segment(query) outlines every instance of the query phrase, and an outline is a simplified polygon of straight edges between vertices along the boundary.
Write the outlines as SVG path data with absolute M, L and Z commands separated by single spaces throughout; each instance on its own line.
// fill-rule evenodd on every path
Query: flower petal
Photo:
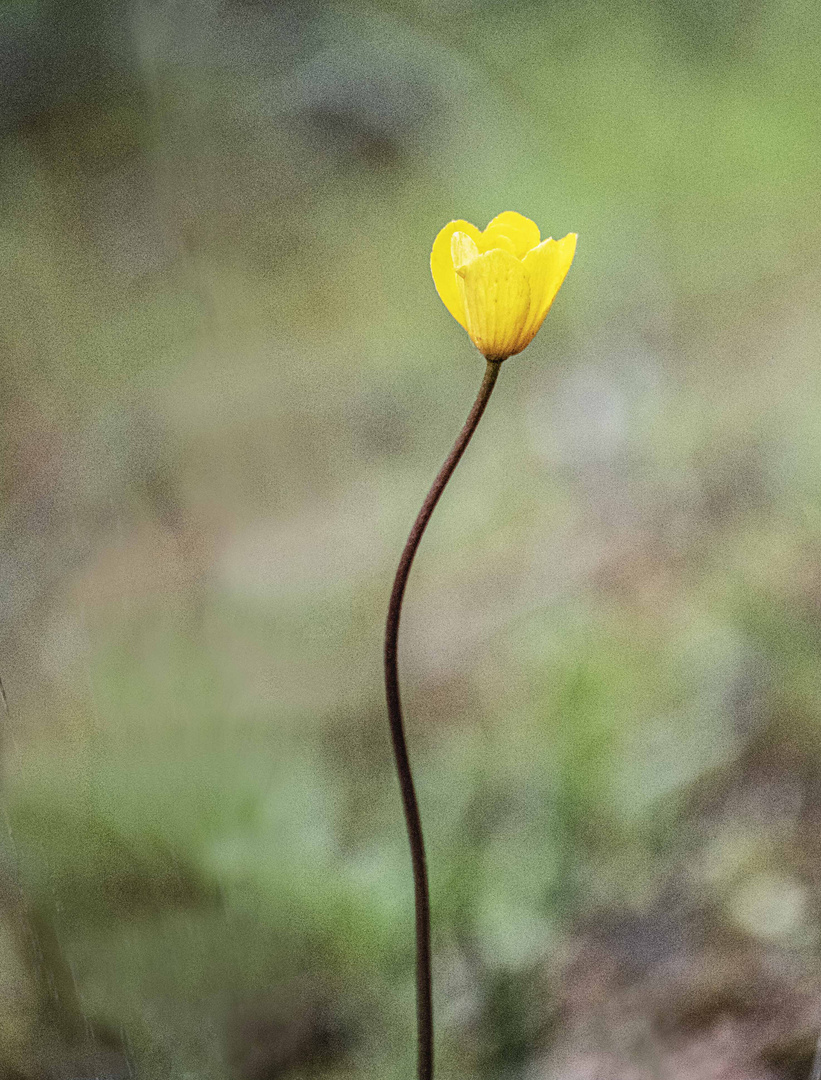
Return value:
M 451 255 L 453 267 L 458 276 L 465 266 L 479 256 L 479 250 L 474 240 L 467 233 L 456 231 L 451 238 Z
M 479 256 L 461 269 L 458 276 L 466 315 L 466 329 L 477 348 L 490 360 L 502 361 L 519 350 L 518 345 L 530 312 L 530 289 L 528 275 L 521 261 L 506 251 L 494 249 Z
M 526 254 L 522 263 L 528 275 L 530 285 L 531 307 L 523 332 L 519 350 L 523 349 L 532 339 L 541 326 L 561 285 L 566 277 L 573 260 L 576 246 L 577 234 L 572 233 L 559 240 L 548 239 Z
M 520 259 L 530 250 L 540 243 L 540 232 L 538 227 L 533 221 L 514 211 L 505 211 L 494 218 L 483 232 L 479 250 L 485 251 L 498 247 L 508 249 Z
M 482 233 L 474 226 L 465 220 L 455 220 L 446 225 L 438 234 L 434 242 L 431 254 L 431 270 L 435 286 L 440 297 L 448 310 L 461 325 L 466 329 L 466 321 L 460 287 L 458 285 L 452 257 L 451 244 L 454 233 L 459 232 L 464 233 L 478 244 Z

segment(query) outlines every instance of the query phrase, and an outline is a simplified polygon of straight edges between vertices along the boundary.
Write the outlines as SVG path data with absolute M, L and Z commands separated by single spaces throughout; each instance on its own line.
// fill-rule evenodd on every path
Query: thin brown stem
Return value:
M 464 426 L 434 481 L 411 530 L 399 563 L 390 600 L 386 625 L 384 661 L 387 703 L 392 740 L 411 852 L 415 892 L 416 978 L 419 1080 L 433 1080 L 433 1026 L 429 889 L 422 827 L 403 725 L 397 667 L 397 645 L 402 602 L 408 578 L 417 549 L 439 499 L 470 441 L 487 405 L 501 366 L 500 362 L 488 361 L 482 385 Z

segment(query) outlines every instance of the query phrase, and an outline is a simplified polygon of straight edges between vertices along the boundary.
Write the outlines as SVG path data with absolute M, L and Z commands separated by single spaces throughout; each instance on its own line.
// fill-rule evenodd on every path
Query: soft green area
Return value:
M 540 336 L 503 370 L 492 406 L 426 537 L 408 594 L 402 641 L 403 690 L 431 862 L 441 1074 L 453 1079 L 520 1075 L 552 1020 L 552 975 L 575 925 L 604 911 L 647 911 L 675 877 L 733 929 L 815 958 L 817 903 L 774 925 L 766 913 L 814 882 L 794 835 L 798 810 L 732 804 L 706 824 L 696 809 L 701 792 L 727 789 L 757 746 L 814 775 L 821 759 L 819 236 L 819 10 L 803 2 L 506 4 L 231 5 L 202 0 L 190 6 L 137 5 L 122 24 L 113 4 L 91 45 L 82 5 L 71 37 L 109 57 L 96 79 L 74 78 L 46 3 L 4 3 L 0 23 L 13 48 L 40 51 L 58 89 L 26 104 L 4 137 L 0 229 L 3 681 L 11 704 L 3 744 L 6 815 L 0 1028 L 4 1068 L 63 1050 L 41 988 L 69 975 L 73 990 L 52 1000 L 124 1040 L 141 1080 L 243 1077 L 230 1041 L 243 1010 L 284 994 L 324 997 L 352 1041 L 346 1059 L 315 1067 L 320 1079 L 409 1077 L 414 1049 L 410 869 L 383 708 L 380 633 L 394 566 L 413 516 L 478 387 L 484 363 L 435 296 L 427 265 L 432 236 L 453 216 L 484 224 L 501 209 L 520 209 L 550 234 L 580 233 L 577 260 Z M 40 923 L 54 930 L 22 999 L 13 982 Z M 289 1074 L 310 1072 L 297 1053 Z

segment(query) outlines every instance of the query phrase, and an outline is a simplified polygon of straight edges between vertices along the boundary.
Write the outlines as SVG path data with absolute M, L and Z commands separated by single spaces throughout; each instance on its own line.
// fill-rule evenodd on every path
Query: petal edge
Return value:
M 454 232 L 463 232 L 478 244 L 481 235 L 478 229 L 467 221 L 459 219 L 450 222 L 440 230 L 433 243 L 430 260 L 431 271 L 435 287 L 446 308 L 455 319 L 466 329 L 465 313 L 460 289 L 458 285 L 451 250 L 451 243 Z

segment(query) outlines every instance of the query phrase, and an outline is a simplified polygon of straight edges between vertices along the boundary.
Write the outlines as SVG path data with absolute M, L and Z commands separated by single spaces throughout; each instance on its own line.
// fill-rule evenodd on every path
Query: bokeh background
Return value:
M 0 303 L 2 550 L 0 557 L 0 673 L 4 688 L 0 849 L 0 1077 L 10 1080 L 410 1077 L 414 1067 L 411 873 L 382 700 L 381 629 L 394 567 L 413 517 L 475 394 L 485 363 L 434 294 L 427 262 L 433 235 L 453 216 L 484 224 L 503 208 L 525 212 L 549 235 L 579 232 L 578 258 L 537 341 L 505 366 L 490 409 L 425 538 L 406 602 L 401 655 L 405 706 L 431 861 L 440 1075 L 457 1080 L 804 1080 L 821 1023 L 821 318 L 819 314 L 821 9 L 803 0 L 573 0 L 567 2 L 224 0 L 4 0 L 0 8 Z

